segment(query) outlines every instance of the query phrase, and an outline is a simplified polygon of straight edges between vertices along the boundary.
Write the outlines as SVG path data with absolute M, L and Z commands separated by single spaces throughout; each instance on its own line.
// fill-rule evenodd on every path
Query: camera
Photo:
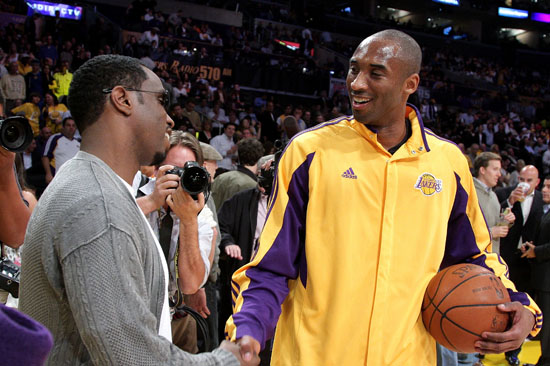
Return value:
M 21 116 L 13 116 L 0 121 L 0 145 L 10 152 L 23 152 L 31 143 L 33 139 L 33 131 L 27 119 Z
M 274 143 L 274 147 L 276 150 L 274 154 L 274 160 L 268 169 L 261 169 L 259 174 L 258 181 L 259 186 L 265 190 L 265 194 L 269 196 L 271 195 L 275 174 L 275 170 L 285 146 L 281 140 L 276 140 Z
M 210 176 L 206 169 L 198 164 L 196 161 L 189 161 L 185 163 L 184 168 L 176 167 L 168 171 L 164 174 L 174 174 L 180 176 L 180 186 L 196 200 L 201 192 L 204 192 L 206 197 L 210 184 Z
M 19 292 L 19 284 L 20 272 L 21 270 L 19 266 L 15 264 L 11 261 L 6 258 L 0 258 L 0 289 L 4 290 L 10 293 L 14 298 L 18 298 Z

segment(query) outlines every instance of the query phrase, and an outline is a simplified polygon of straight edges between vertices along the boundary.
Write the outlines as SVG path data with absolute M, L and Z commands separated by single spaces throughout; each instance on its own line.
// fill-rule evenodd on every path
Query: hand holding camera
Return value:
M 154 190 L 148 197 L 152 202 L 156 208 L 162 207 L 166 201 L 167 196 L 172 193 L 176 190 L 179 184 L 179 176 L 176 176 L 165 173 L 175 167 L 171 165 L 165 165 L 160 167 L 157 173 L 157 177 Z
M 203 208 L 205 204 L 204 194 L 200 193 L 196 200 L 180 186 L 175 191 L 174 193 L 168 195 L 166 199 L 167 204 L 180 220 L 180 223 L 185 225 L 186 223 L 195 222 L 198 215 Z

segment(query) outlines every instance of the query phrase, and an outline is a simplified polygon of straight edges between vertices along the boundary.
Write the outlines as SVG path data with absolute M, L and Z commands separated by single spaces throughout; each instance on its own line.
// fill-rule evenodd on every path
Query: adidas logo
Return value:
M 354 172 L 352 168 L 351 167 L 345 171 L 341 176 L 344 178 L 353 179 L 357 179 L 357 177 Z

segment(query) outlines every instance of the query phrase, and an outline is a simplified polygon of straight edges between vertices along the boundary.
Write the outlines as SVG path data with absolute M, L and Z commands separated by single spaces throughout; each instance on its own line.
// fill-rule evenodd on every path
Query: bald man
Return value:
M 500 246 L 501 255 L 508 265 L 510 279 L 515 283 L 518 290 L 531 293 L 535 293 L 531 287 L 531 267 L 529 263 L 528 258 L 522 257 L 521 247 L 524 242 L 533 242 L 536 238 L 537 233 L 543 213 L 543 205 L 542 194 L 535 189 L 540 184 L 539 173 L 536 167 L 532 165 L 527 165 L 520 170 L 519 177 L 519 183 L 517 185 L 500 189 L 496 191 L 498 197 L 502 208 L 510 207 L 516 218 L 514 225 L 510 228 L 507 236 L 502 238 Z M 510 365 L 519 365 L 520 361 L 518 356 L 521 350 L 521 346 L 515 350 L 506 352 L 506 359 Z M 522 181 L 528 184 L 528 188 L 524 190 L 521 186 Z
M 461 262 L 475 263 L 492 269 L 509 289 L 513 300 L 499 309 L 514 314 L 516 323 L 507 333 L 484 333 L 484 340 L 476 343 L 479 352 L 499 352 L 517 347 L 531 331 L 536 334 L 536 316 L 541 316 L 539 308 L 524 294 L 516 292 L 511 282 L 504 276 L 506 268 L 495 253 L 489 253 L 490 235 L 479 206 L 472 177 L 466 160 L 457 146 L 442 139 L 424 127 L 417 108 L 407 103 L 407 99 L 418 88 L 422 49 L 410 36 L 395 30 L 387 30 L 373 35 L 361 42 L 350 60 L 347 86 L 354 115 L 328 121 L 294 137 L 281 156 L 257 253 L 251 262 L 234 273 L 232 284 L 236 311 L 226 324 L 227 336 L 252 353 L 257 353 L 276 330 L 271 365 L 436 365 L 435 341 L 428 334 L 419 315 L 426 286 L 439 269 Z

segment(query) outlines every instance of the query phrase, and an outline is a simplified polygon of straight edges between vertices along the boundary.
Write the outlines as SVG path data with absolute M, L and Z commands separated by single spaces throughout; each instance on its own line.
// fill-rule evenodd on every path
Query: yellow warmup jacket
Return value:
M 412 135 L 392 156 L 377 141 L 377 134 L 349 116 L 329 121 L 295 137 L 283 153 L 278 167 L 267 217 L 258 252 L 252 262 L 235 272 L 232 285 L 235 313 L 226 326 L 227 337 L 234 340 L 248 334 L 263 343 L 276 331 L 272 359 L 273 366 L 311 365 L 368 366 L 436 365 L 435 342 L 425 329 L 420 314 L 422 300 L 428 282 L 442 268 L 461 262 L 478 264 L 493 270 L 508 288 L 512 298 L 525 304 L 537 316 L 536 334 L 542 323 L 542 316 L 536 304 L 525 294 L 516 292 L 512 283 L 507 278 L 507 268 L 497 254 L 491 252 L 490 235 L 479 205 L 466 159 L 454 144 L 440 138 L 424 127 L 416 109 L 409 105 L 406 117 L 411 121 Z

